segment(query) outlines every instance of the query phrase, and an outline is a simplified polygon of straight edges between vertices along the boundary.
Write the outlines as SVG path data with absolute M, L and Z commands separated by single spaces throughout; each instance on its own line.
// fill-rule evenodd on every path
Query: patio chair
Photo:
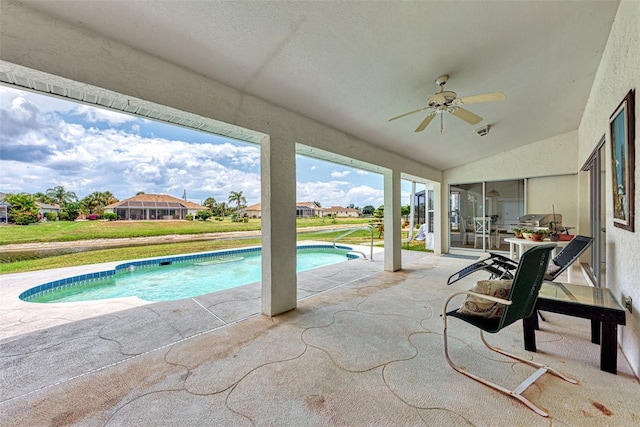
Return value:
M 487 241 L 487 248 L 491 248 L 491 217 L 473 217 L 474 225 L 474 248 L 477 248 L 477 244 L 480 239 L 481 243 L 483 239 Z
M 498 254 L 490 253 L 489 258 L 472 264 L 451 275 L 447 282 L 448 286 L 463 278 L 475 272 L 482 270 L 486 271 L 490 274 L 489 279 L 503 279 L 508 280 L 513 279 L 513 272 L 518 268 L 518 262 Z M 593 242 L 593 238 L 585 236 L 577 235 L 552 259 L 543 280 L 553 281 L 576 261 L 589 247 Z
M 496 333 L 515 322 L 532 315 L 538 295 L 549 261 L 551 252 L 556 244 L 533 247 L 524 253 L 516 270 L 510 288 L 507 287 L 511 281 L 480 281 L 472 291 L 455 292 L 448 297 L 443 306 L 443 323 L 444 351 L 447 362 L 456 371 L 518 400 L 540 415 L 546 417 L 548 413 L 536 406 L 521 394 L 544 374 L 548 372 L 576 385 L 576 381 L 547 366 L 506 352 L 490 345 L 486 341 L 483 332 Z M 503 387 L 468 371 L 464 368 L 453 363 L 449 355 L 447 340 L 447 319 L 450 315 L 480 329 L 480 339 L 488 349 L 537 368 L 535 372 L 513 390 Z M 447 311 L 447 306 L 454 297 L 464 294 L 469 295 L 460 309 Z M 509 293 L 505 299 L 498 297 Z

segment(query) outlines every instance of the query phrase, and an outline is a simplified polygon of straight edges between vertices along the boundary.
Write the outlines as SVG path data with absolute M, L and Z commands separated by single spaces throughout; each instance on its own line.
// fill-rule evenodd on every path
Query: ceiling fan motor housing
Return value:
M 457 98 L 457 94 L 452 91 L 443 91 L 438 93 L 433 94 L 428 96 L 428 103 L 429 107 L 450 105 Z

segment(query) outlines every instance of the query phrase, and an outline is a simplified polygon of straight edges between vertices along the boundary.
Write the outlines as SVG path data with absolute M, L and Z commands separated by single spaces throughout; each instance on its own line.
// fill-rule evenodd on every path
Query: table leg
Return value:
M 532 316 L 523 319 L 523 326 L 524 344 L 525 350 L 529 351 L 536 352 L 535 330 L 536 326 L 536 321 L 535 316 L 537 315 L 535 309 Z
M 570 265 L 567 269 L 567 279 L 568 283 L 572 283 L 572 266 Z
M 610 373 L 617 374 L 617 324 L 612 322 L 602 322 L 601 356 L 601 370 Z
M 595 344 L 601 344 L 601 323 L 599 320 L 591 319 L 591 342 Z
M 514 259 L 514 243 L 510 242 L 509 245 L 509 255 L 510 259 Z

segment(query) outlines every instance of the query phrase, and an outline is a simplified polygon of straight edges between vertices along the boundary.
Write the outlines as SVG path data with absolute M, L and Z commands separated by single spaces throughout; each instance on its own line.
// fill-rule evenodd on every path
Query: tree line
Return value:
M 62 185 L 47 189 L 45 193 L 39 192 L 32 194 L 25 193 L 7 194 L 4 200 L 9 204 L 8 209 L 9 221 L 20 225 L 24 225 L 37 222 L 43 219 L 40 214 L 39 203 L 59 206 L 59 213 L 48 212 L 43 216 L 48 220 L 74 221 L 81 215 L 85 215 L 90 219 L 104 218 L 109 219 L 115 219 L 115 215 L 103 212 L 106 206 L 120 201 L 109 191 L 101 192 L 95 191 L 80 200 L 74 192 L 66 190 Z M 219 202 L 213 197 L 207 197 L 201 204 L 209 209 L 198 212 L 197 218 L 205 220 L 211 217 L 223 217 L 237 212 L 246 206 L 247 201 L 242 191 L 230 191 L 227 200 Z M 381 216 L 383 207 L 376 208 L 371 205 L 365 205 L 361 211 L 363 215 Z M 403 206 L 403 215 L 408 215 L 408 206 Z M 349 207 L 357 209 L 352 203 Z M 320 207 L 320 202 L 313 202 Z
M 120 201 L 109 191 L 101 192 L 95 191 L 80 200 L 74 192 L 66 190 L 62 185 L 47 189 L 45 193 L 39 192 L 33 194 L 25 193 L 7 194 L 4 199 L 9 205 L 7 211 L 9 221 L 19 225 L 24 225 L 37 222 L 43 219 L 40 214 L 40 209 L 37 203 L 59 206 L 59 213 L 48 212 L 43 216 L 48 220 L 74 221 L 81 215 L 85 215 L 90 219 L 106 218 L 110 214 L 103 212 L 106 206 Z M 223 217 L 233 211 L 237 211 L 246 205 L 246 199 L 241 192 L 231 191 L 228 198 L 227 202 L 218 202 L 212 197 L 207 197 L 202 204 L 207 207 L 209 211 L 200 211 L 199 219 L 206 219 L 211 216 L 219 216 Z

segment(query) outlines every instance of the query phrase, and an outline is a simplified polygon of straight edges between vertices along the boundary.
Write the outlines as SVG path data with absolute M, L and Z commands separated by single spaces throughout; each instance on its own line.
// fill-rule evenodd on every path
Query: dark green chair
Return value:
M 453 369 L 467 376 L 514 398 L 520 401 L 540 415 L 547 417 L 548 413 L 537 407 L 521 394 L 540 377 L 547 372 L 574 384 L 578 382 L 547 366 L 514 355 L 489 345 L 485 339 L 483 332 L 496 333 L 515 322 L 531 316 L 534 310 L 539 291 L 545 275 L 552 251 L 556 245 L 549 244 L 533 247 L 524 253 L 513 276 L 513 282 L 506 299 L 470 291 L 455 292 L 448 297 L 443 305 L 444 341 L 444 349 L 446 360 Z M 449 316 L 459 319 L 471 325 L 480 329 L 480 338 L 484 345 L 491 350 L 532 366 L 539 369 L 512 391 L 469 372 L 452 362 L 449 356 L 447 341 L 447 320 Z M 500 312 L 496 313 L 496 319 L 461 313 L 457 310 L 447 311 L 448 304 L 455 297 L 462 294 L 471 295 L 482 300 L 505 305 Z

